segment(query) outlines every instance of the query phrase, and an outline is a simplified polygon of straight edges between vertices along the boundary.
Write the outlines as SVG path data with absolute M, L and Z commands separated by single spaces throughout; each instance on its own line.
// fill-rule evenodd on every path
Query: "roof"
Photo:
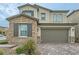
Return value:
M 30 6 L 36 8 L 38 7 L 35 7 L 35 6 L 28 3 L 20 6 L 17 7 L 20 8 L 26 6 Z
M 38 9 L 41 8 L 48 10 L 51 12 L 69 12 L 69 10 L 52 10 L 48 8 L 35 4 L 32 5 L 27 3 L 27 4 L 17 7 L 20 8 L 26 6 L 31 6 Z
M 42 6 L 35 4 L 33 5 L 35 6 L 48 10 L 52 12 L 69 12 L 69 10 L 52 10 Z
M 70 11 L 68 10 L 53 10 L 53 12 L 66 12 L 66 13 Z
M 78 11 L 79 11 L 79 9 L 73 11 L 68 15 L 66 16 L 68 17 L 74 13 Z
M 10 20 L 18 17 L 23 16 L 27 17 L 38 22 L 38 19 L 34 17 L 26 15 L 27 14 L 18 14 L 7 18 L 7 20 Z
M 35 4 L 33 5 L 38 8 L 42 8 L 47 10 L 52 11 L 52 10 L 42 6 Z

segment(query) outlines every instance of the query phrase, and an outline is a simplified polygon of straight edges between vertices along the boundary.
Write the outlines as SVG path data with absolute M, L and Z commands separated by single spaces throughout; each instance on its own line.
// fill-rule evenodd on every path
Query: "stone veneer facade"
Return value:
M 37 21 L 36 21 L 24 16 L 20 16 L 9 20 L 9 26 L 7 35 L 7 39 L 9 42 L 9 44 L 14 44 L 19 45 L 24 43 L 28 41 L 27 40 L 32 38 L 36 41 L 34 42 L 37 42 Z M 32 37 L 25 37 L 27 38 L 23 37 L 24 38 L 20 37 L 14 37 L 13 33 L 14 31 L 13 32 L 14 27 L 14 23 L 31 23 L 32 25 Z

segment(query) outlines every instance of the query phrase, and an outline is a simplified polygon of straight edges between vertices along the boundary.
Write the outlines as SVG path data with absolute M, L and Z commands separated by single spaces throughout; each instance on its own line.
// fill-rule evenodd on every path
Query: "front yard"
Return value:
M 54 44 L 52 43 L 51 45 L 50 43 L 44 44 L 42 43 L 42 44 L 38 44 L 38 50 L 40 55 L 79 55 L 79 43 L 72 43 L 71 45 L 70 43 Z M 29 49 L 32 49 L 32 51 L 35 51 L 33 50 L 34 47 L 31 47 L 32 45 L 31 45 L 32 43 L 27 45 L 27 46 L 26 45 L 24 45 L 24 48 L 22 50 L 19 50 L 20 49 L 16 50 L 16 48 L 17 46 L 13 45 L 4 44 L 2 43 L 2 44 L 0 44 L 0 48 L 1 50 L 0 50 L 2 54 L 2 50 L 4 52 L 4 54 L 18 54 L 14 52 L 19 52 L 20 53 L 22 51 L 23 53 L 26 51 L 27 52 L 29 51 Z M 29 46 L 27 47 L 27 46 Z M 11 52 L 11 51 L 13 51 Z M 4 41 L 5 42 L 5 41 Z M 34 45 L 33 45 L 34 46 Z M 27 49 L 28 48 L 28 49 Z M 27 51 L 28 50 L 28 51 Z M 24 51 L 24 52 L 23 52 Z M 38 53 L 37 53 L 38 54 Z M 26 55 L 27 55 L 27 54 Z
M 79 43 L 75 43 L 71 44 L 67 43 L 57 44 L 53 44 L 47 43 L 49 44 L 40 44 L 39 47 L 42 55 L 79 55 Z

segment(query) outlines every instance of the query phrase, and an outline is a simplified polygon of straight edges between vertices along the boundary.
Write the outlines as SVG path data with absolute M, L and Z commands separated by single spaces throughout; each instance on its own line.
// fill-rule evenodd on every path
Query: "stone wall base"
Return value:
M 68 39 L 68 43 L 75 43 L 75 37 L 69 37 Z

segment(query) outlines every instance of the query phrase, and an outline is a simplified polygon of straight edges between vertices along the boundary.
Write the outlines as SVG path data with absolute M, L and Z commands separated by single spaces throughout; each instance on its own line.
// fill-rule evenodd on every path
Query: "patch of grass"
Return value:
M 0 44 L 8 44 L 8 41 L 6 40 L 0 40 Z
M 4 52 L 1 48 L 0 50 L 0 55 L 3 55 L 4 53 Z

